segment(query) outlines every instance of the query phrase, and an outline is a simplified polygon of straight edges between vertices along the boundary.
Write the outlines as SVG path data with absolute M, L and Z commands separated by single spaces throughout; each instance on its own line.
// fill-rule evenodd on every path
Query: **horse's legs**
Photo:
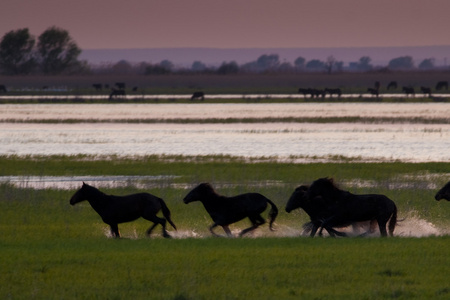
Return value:
M 261 225 L 265 223 L 265 220 L 260 216 L 262 215 L 258 215 L 254 216 L 249 216 L 250 221 L 252 222 L 252 226 L 241 231 L 239 235 L 240 237 L 249 232 L 254 230 L 260 226 Z
M 220 224 L 214 223 L 209 227 L 209 231 L 215 236 L 221 236 L 217 234 L 212 230 Z M 225 228 L 224 230 L 226 231 Z M 230 233 L 231 235 L 231 232 Z
M 380 229 L 380 234 L 382 237 L 386 237 L 387 236 L 387 232 L 386 228 L 387 220 L 379 220 L 378 218 L 377 222 L 378 220 L 379 231 Z
M 158 225 L 156 224 L 161 224 L 162 226 L 162 233 L 163 237 L 168 238 L 170 238 L 171 237 L 166 230 L 166 220 L 162 218 L 160 218 L 155 215 L 151 215 L 149 216 L 144 216 L 145 219 L 150 221 L 154 223 L 147 231 L 146 233 L 149 237 L 154 228 Z
M 228 237 L 232 237 L 232 234 L 230 230 L 228 225 L 222 225 L 223 230 L 224 230 Z
M 118 224 L 108 224 L 110 225 L 110 229 L 111 233 L 114 238 L 120 238 L 120 233 L 118 228 Z

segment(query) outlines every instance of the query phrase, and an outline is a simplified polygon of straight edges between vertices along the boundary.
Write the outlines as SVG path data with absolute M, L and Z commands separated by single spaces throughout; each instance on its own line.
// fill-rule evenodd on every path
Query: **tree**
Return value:
M 41 34 L 38 39 L 38 43 L 37 47 L 40 58 L 42 70 L 45 74 L 57 74 L 65 72 L 70 72 L 79 67 L 80 63 L 77 59 L 81 52 L 81 50 L 72 39 L 67 31 L 54 26 L 48 29 Z
M 239 72 L 239 68 L 238 64 L 234 61 L 231 61 L 230 63 L 223 62 L 221 66 L 218 68 L 217 73 L 220 74 L 224 75 L 229 74 L 235 74 Z
M 261 70 L 271 70 L 276 69 L 279 65 L 280 64 L 279 60 L 279 56 L 276 54 L 273 54 L 269 55 L 262 55 L 257 59 L 256 64 L 257 62 L 257 67 Z
M 435 67 L 435 59 L 433 58 L 428 58 L 430 59 L 425 59 L 419 64 L 418 68 L 423 70 L 427 70 L 432 69 Z
M 305 62 L 306 62 L 305 58 L 301 57 L 298 57 L 294 62 L 295 67 L 298 69 L 303 69 L 305 66 Z
M 364 56 L 359 59 L 358 69 L 362 71 L 367 71 L 372 69 L 373 68 L 371 64 L 370 65 L 371 59 L 371 58 L 367 56 Z
M 334 65 L 335 67 L 336 62 L 336 58 L 335 60 L 334 56 L 331 56 L 327 57 L 327 60 L 325 64 L 325 67 L 329 75 L 330 73 L 331 75 Z
M 388 66 L 390 69 L 410 69 L 414 68 L 414 65 L 413 60 L 411 56 L 402 56 L 404 57 L 400 57 L 392 59 L 389 63 Z
M 205 64 L 200 61 L 194 61 L 191 67 L 191 70 L 195 72 L 202 72 L 206 70 L 207 68 Z
M 324 70 L 325 68 L 325 63 L 317 59 L 314 59 L 307 62 L 306 67 L 307 69 L 319 71 L 317 70 Z
M 5 34 L 0 44 L 0 67 L 4 73 L 10 75 L 29 74 L 36 65 L 36 61 L 33 54 L 33 49 L 35 44 L 35 40 L 29 33 L 28 27 L 23 29 L 14 30 Z

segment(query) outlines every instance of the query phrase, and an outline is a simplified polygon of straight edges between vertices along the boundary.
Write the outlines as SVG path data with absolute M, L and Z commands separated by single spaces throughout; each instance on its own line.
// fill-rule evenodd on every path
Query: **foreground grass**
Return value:
M 0 299 L 297 299 L 447 299 L 450 295 L 447 276 L 450 259 L 446 251 L 450 240 L 449 236 L 418 238 L 356 238 L 342 239 L 298 237 L 302 225 L 308 219 L 303 212 L 288 214 L 282 209 L 296 185 L 308 183 L 319 177 L 332 176 L 353 192 L 386 194 L 398 204 L 400 218 L 409 217 L 412 211 L 420 218 L 440 226 L 447 226 L 450 219 L 450 208 L 447 202 L 436 202 L 433 198 L 435 191 L 430 185 L 441 185 L 448 180 L 449 163 L 317 163 L 305 164 L 277 163 L 269 159 L 253 162 L 231 157 L 164 157 L 154 156 L 135 158 L 103 157 L 6 157 L 0 157 L 0 175 L 74 176 L 83 175 L 177 175 L 163 182 L 150 184 L 144 190 L 164 198 L 172 212 L 173 219 L 179 229 L 178 235 L 168 228 L 177 238 L 171 240 L 161 239 L 159 226 L 151 238 L 145 237 L 144 232 L 149 226 L 148 222 L 141 220 L 119 226 L 125 238 L 117 240 L 106 237 L 107 227 L 87 203 L 71 206 L 67 203 L 75 190 L 16 188 L 9 184 L 0 184 L 0 281 Z M 217 186 L 219 193 L 229 195 L 252 190 L 261 192 L 275 201 L 280 210 L 276 225 L 278 233 L 270 233 L 265 225 L 258 230 L 257 238 L 228 239 L 224 238 L 211 238 L 207 230 L 211 220 L 200 203 L 183 204 L 181 200 L 190 188 L 202 181 L 208 181 Z M 126 194 L 143 190 L 131 185 L 124 187 L 104 188 L 108 194 Z M 276 237 L 286 228 L 294 232 L 293 237 Z M 233 229 L 238 230 L 247 226 L 247 220 L 234 225 Z M 370 185 L 351 185 L 355 181 L 359 183 L 370 182 Z M 405 230 L 400 222 L 396 232 Z

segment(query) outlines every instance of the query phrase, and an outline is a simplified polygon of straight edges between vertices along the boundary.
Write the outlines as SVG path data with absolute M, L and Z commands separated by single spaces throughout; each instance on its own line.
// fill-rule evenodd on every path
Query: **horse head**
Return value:
M 307 193 L 308 189 L 308 186 L 303 185 L 298 187 L 297 187 L 294 192 L 293 192 L 286 205 L 285 209 L 287 213 L 290 213 L 291 211 L 300 207 L 302 207 L 303 204 L 308 201 Z
M 442 199 L 446 199 L 446 200 L 450 201 L 450 182 L 448 182 L 443 188 L 439 190 L 435 196 L 435 199 L 438 201 Z
M 308 199 L 312 199 L 318 196 L 326 197 L 327 198 L 331 198 L 333 193 L 338 189 L 334 182 L 333 178 L 324 177 L 326 178 L 322 178 L 318 179 L 312 183 L 307 192 Z
M 214 190 L 210 184 L 208 183 L 201 183 L 187 194 L 183 200 L 184 203 L 187 204 L 191 202 L 197 201 L 201 201 L 208 198 L 209 195 L 215 194 Z
M 83 201 L 87 199 L 86 196 L 86 192 L 89 188 L 93 188 L 87 184 L 83 182 L 83 184 L 81 188 L 71 197 L 70 202 L 71 205 L 75 205 L 75 204 Z

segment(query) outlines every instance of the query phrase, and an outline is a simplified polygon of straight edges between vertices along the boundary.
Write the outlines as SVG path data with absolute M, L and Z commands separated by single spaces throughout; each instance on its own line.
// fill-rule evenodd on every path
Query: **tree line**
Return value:
M 370 56 L 363 56 L 358 61 L 349 63 L 348 67 L 344 67 L 344 62 L 337 60 L 332 54 L 323 61 L 317 59 L 307 60 L 300 56 L 295 59 L 293 63 L 285 61 L 281 62 L 278 54 L 265 54 L 250 62 L 239 65 L 234 61 L 224 62 L 219 66 L 208 66 L 200 61 L 194 61 L 190 67 L 176 67 L 170 60 L 163 60 L 158 63 L 141 62 L 136 64 L 124 60 L 111 64 L 96 66 L 90 65 L 85 61 L 80 61 L 78 58 L 82 51 L 71 37 L 68 31 L 54 26 L 44 31 L 37 39 L 30 33 L 28 28 L 13 30 L 5 34 L 0 42 L 0 73 L 7 75 L 46 74 L 50 75 L 59 74 L 91 73 L 160 75 L 174 73 L 206 73 L 227 74 L 277 72 L 282 73 L 305 72 L 324 72 L 328 73 L 348 71 L 357 71 L 364 72 L 376 70 L 431 70 L 436 68 L 434 58 L 423 59 L 416 68 L 412 56 L 404 56 L 391 59 L 387 66 L 373 66 Z

